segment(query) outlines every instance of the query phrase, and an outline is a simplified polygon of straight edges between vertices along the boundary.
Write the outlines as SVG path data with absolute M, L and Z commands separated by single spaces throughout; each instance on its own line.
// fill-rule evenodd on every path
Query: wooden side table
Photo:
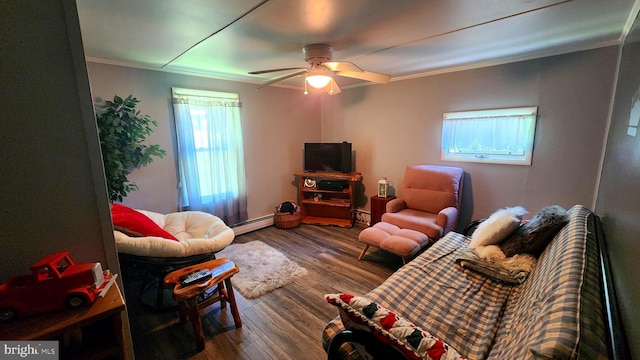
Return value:
M 127 359 L 124 343 L 123 327 L 121 314 L 125 309 L 125 304 L 117 284 L 114 283 L 104 297 L 97 299 L 93 304 L 73 310 L 63 310 L 16 320 L 0 326 L 0 339 L 7 340 L 60 340 L 61 358 L 109 358 L 116 357 L 120 359 Z
M 386 206 L 387 202 L 397 197 L 393 196 L 388 196 L 385 198 L 381 198 L 376 195 L 371 197 L 371 216 L 370 227 L 377 223 L 381 221 L 381 217 L 386 211 Z
M 180 319 L 183 324 L 187 319 L 192 323 L 197 349 L 200 351 L 204 350 L 205 346 L 200 310 L 219 300 L 222 308 L 226 308 L 226 302 L 229 303 L 236 328 L 241 328 L 242 324 L 235 300 L 234 292 L 231 281 L 231 277 L 239 271 L 238 267 L 230 260 L 225 258 L 221 258 L 190 266 L 177 270 L 167 275 L 164 280 L 164 284 L 173 288 L 173 299 L 179 302 Z M 209 269 L 212 273 L 212 277 L 205 281 L 185 286 L 180 286 L 180 277 L 202 269 Z M 216 291 L 219 295 L 213 295 Z

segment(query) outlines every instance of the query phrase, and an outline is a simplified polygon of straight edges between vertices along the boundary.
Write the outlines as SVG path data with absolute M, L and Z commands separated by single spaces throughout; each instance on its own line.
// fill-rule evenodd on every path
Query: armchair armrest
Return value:
M 454 228 L 458 214 L 458 209 L 455 207 L 448 207 L 441 210 L 438 214 L 436 220 L 436 224 L 442 227 L 444 231 L 443 232 L 443 236 Z
M 407 208 L 406 202 L 405 202 L 403 198 L 395 198 L 397 199 L 390 200 L 386 205 L 386 212 L 389 213 L 395 213 Z

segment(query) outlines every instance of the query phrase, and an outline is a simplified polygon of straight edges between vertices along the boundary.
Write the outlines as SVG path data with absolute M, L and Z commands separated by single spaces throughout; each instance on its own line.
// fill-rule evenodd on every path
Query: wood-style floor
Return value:
M 357 257 L 363 245 L 356 240 L 362 227 L 357 225 L 350 229 L 326 226 L 302 225 L 293 229 L 279 229 L 274 226 L 237 236 L 234 242 L 241 243 L 259 240 L 279 250 L 292 260 L 308 270 L 308 274 L 292 283 L 256 299 L 246 299 L 236 291 L 236 299 L 243 325 L 241 329 L 236 329 L 228 306 L 221 310 L 218 302 L 204 310 L 203 323 L 206 345 L 204 352 L 197 352 L 190 323 L 180 324 L 176 309 L 158 311 L 141 306 L 138 298 L 140 282 L 123 277 L 136 359 L 275 359 L 327 359 L 321 344 L 321 334 L 326 323 L 337 316 L 337 309 L 326 302 L 323 295 L 327 293 L 347 292 L 358 295 L 365 294 L 383 281 L 403 264 L 400 258 L 380 250 L 370 249 L 364 260 L 358 262 Z

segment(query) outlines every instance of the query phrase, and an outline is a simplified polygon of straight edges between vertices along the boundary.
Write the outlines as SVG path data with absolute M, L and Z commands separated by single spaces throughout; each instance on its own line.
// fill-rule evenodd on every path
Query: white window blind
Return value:
M 537 107 L 522 107 L 518 108 L 483 110 L 443 113 L 443 124 L 441 154 L 441 159 L 451 161 L 477 162 L 522 165 L 531 165 L 536 124 L 537 112 Z

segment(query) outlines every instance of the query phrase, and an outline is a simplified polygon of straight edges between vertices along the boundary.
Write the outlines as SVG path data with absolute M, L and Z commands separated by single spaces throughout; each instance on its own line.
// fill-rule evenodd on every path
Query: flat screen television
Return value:
M 328 172 L 335 172 L 348 173 L 353 171 L 352 166 L 352 144 L 347 142 L 340 143 L 304 143 L 304 171 L 309 172 L 321 171 Z

